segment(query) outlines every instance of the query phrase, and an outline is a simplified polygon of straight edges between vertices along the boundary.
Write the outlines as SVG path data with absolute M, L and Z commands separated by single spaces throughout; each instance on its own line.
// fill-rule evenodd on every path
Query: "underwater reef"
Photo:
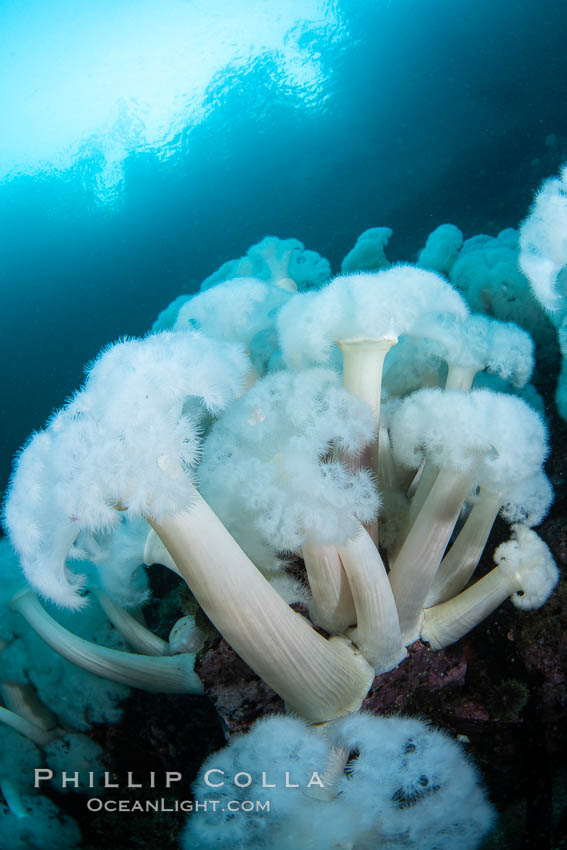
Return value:
M 415 264 L 387 261 L 388 227 L 363 232 L 335 277 L 327 260 L 298 241 L 268 236 L 165 308 L 146 337 L 111 343 L 89 367 L 82 388 L 26 443 L 17 458 L 3 516 L 8 539 L 0 542 L 3 587 L 0 644 L 0 792 L 0 845 L 6 849 L 46 847 L 94 849 L 113 836 L 113 847 L 318 848 L 448 850 L 487 847 L 548 849 L 567 846 L 567 810 L 563 810 L 567 704 L 565 587 L 559 579 L 567 557 L 564 482 L 566 463 L 564 344 L 567 284 L 567 190 L 564 170 L 544 183 L 520 229 L 465 240 L 457 227 L 443 224 L 430 235 Z

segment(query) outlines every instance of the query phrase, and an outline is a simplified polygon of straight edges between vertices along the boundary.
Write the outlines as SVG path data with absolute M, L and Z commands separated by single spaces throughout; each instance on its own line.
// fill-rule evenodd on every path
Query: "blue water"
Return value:
M 454 222 L 469 236 L 516 225 L 527 212 L 535 187 L 567 158 L 567 14 L 561 0 L 476 0 L 392 0 L 388 2 L 339 1 L 328 9 L 340 13 L 340 27 L 315 27 L 299 22 L 292 38 L 301 46 L 301 61 L 314 56 L 320 76 L 306 89 L 291 82 L 270 49 L 218 69 L 206 87 L 202 112 L 185 128 L 175 127 L 165 146 L 139 144 L 124 152 L 121 178 L 105 197 L 96 183 L 101 167 L 101 153 L 90 141 L 67 168 L 26 168 L 25 160 L 0 182 L 0 280 L 1 302 L 0 487 L 6 483 L 13 452 L 82 381 L 82 367 L 106 342 L 125 334 L 144 334 L 159 311 L 179 293 L 192 291 L 226 259 L 237 257 L 266 234 L 298 238 L 330 260 L 335 270 L 362 230 L 379 224 L 393 227 L 390 259 L 413 259 L 430 231 L 444 221 Z M 6 52 L 0 54 L 0 123 L 3 101 L 16 97 L 22 82 L 12 71 Z M 34 87 L 46 104 L 65 102 L 66 90 L 56 91 L 62 80 L 38 72 Z M 38 3 L 1 1 L 0 22 L 29 9 L 29 26 Z M 55 107 L 49 116 L 50 127 L 58 129 L 59 112 Z M 215 20 L 212 16 L 208 37 L 215 44 Z M 39 39 L 30 65 L 45 47 Z M 28 134 L 42 136 L 34 124 Z M 92 12 L 97 3 L 80 4 Z

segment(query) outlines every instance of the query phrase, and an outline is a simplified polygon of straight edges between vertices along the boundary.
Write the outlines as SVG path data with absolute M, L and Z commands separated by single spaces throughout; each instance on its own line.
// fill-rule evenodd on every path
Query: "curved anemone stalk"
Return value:
M 326 630 L 330 634 L 340 634 L 356 623 L 356 614 L 352 594 L 346 574 L 338 554 L 336 545 L 307 540 L 303 545 L 302 552 L 313 601 L 310 612 L 312 622 Z
M 473 472 L 460 476 L 451 469 L 441 469 L 420 511 L 416 517 L 402 545 L 392 562 L 389 577 L 397 607 L 404 642 L 407 646 L 419 638 L 422 611 L 427 596 L 448 544 L 473 478 Z
M 41 702 L 32 684 L 8 681 L 1 681 L 0 686 L 0 691 L 5 707 L 31 723 L 49 732 L 55 729 L 58 723 L 56 716 L 48 707 Z
M 6 708 L 0 706 L 0 723 L 3 723 L 21 734 L 40 747 L 46 746 L 54 737 L 54 733 L 34 723 L 14 712 Z
M 151 692 L 164 693 L 182 693 L 203 694 L 203 685 L 193 669 L 195 655 L 189 654 L 160 657 L 134 654 L 98 645 L 74 634 L 62 626 L 49 615 L 33 592 L 25 590 L 12 600 L 11 607 L 22 615 L 35 632 L 55 651 L 72 663 L 94 674 L 110 680 Z
M 406 529 L 409 530 L 423 506 L 436 480 L 439 470 L 431 461 L 425 460 L 411 485 L 416 485 L 410 498 L 408 515 L 406 522 Z
M 479 501 L 475 503 L 452 545 L 442 561 L 425 603 L 428 608 L 450 599 L 462 591 L 474 573 L 481 557 L 502 504 L 501 496 L 481 490 Z
M 191 506 L 175 516 L 167 516 L 159 521 L 147 518 L 171 555 L 202 609 L 228 642 L 253 670 L 285 700 L 293 711 L 308 720 L 323 721 L 348 714 L 359 708 L 374 678 L 374 672 L 366 660 L 346 638 L 337 636 L 327 640 L 313 630 L 309 622 L 290 608 L 248 558 L 203 498 L 195 490 L 195 499 Z
M 516 606 L 527 611 L 537 608 L 545 603 L 558 581 L 559 573 L 548 546 L 529 527 L 516 523 L 512 528 L 512 537 L 497 548 L 494 554 L 495 568 L 474 584 L 454 598 L 423 611 L 421 637 L 430 644 L 432 649 L 441 649 L 457 641 L 493 612 L 506 599 L 510 597 Z
M 100 590 L 96 590 L 95 593 L 102 609 L 110 621 L 126 642 L 138 653 L 151 656 L 166 656 L 171 654 L 169 643 L 156 635 L 131 614 Z
M 360 524 L 358 534 L 345 544 L 337 547 L 338 552 L 349 582 L 353 597 L 356 613 L 356 627 L 349 632 L 349 636 L 360 649 L 373 666 L 377 674 L 389 671 L 398 665 L 407 655 L 401 634 L 400 624 L 392 590 L 382 559 L 370 536 Z
M 45 706 L 40 702 L 34 689 L 31 685 L 12 682 L 1 682 L 0 691 L 7 707 L 0 707 L 0 721 L 31 741 L 42 749 L 53 740 L 59 733 L 56 716 Z M 29 813 L 22 797 L 21 790 L 8 773 L 0 773 L 0 792 L 3 796 L 10 811 L 17 818 L 27 817 Z
M 4 773 L 0 773 L 0 792 L 3 796 L 12 815 L 19 819 L 28 817 L 30 813 L 26 807 L 20 790 L 17 785 L 11 777 Z
M 508 579 L 497 566 L 480 580 L 454 598 L 424 610 L 421 632 L 421 638 L 435 650 L 444 648 L 454 643 L 474 628 L 494 611 L 504 601 L 515 592 L 522 589 L 519 585 L 511 586 Z
M 166 567 L 177 575 L 182 577 L 174 561 L 153 528 L 151 528 L 146 539 L 143 556 L 143 561 L 146 566 L 150 566 L 154 564 L 159 564 Z

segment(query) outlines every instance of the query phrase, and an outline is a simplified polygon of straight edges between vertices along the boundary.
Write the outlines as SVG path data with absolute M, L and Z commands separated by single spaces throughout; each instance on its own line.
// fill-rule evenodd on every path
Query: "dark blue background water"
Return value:
M 332 48 L 315 40 L 312 45 L 330 74 L 325 110 L 307 112 L 274 81 L 268 56 L 254 63 L 245 73 L 219 80 L 209 93 L 210 116 L 182 144 L 178 153 L 165 163 L 149 153 L 128 159 L 122 202 L 112 207 L 97 203 L 83 181 L 88 164 L 62 178 L 20 178 L 0 185 L 0 279 L 1 299 L 0 487 L 7 481 L 11 456 L 26 437 L 82 380 L 82 366 L 104 343 L 125 334 L 144 334 L 159 311 L 180 292 L 191 291 L 226 259 L 239 256 L 266 234 L 297 237 L 330 259 L 335 270 L 362 230 L 386 224 L 394 229 L 389 257 L 413 259 L 430 231 L 447 220 L 460 226 L 467 236 L 516 224 L 525 215 L 535 187 L 567 158 L 567 13 L 564 0 L 476 0 L 394 0 L 390 3 L 345 1 L 339 4 L 352 30 L 348 45 Z

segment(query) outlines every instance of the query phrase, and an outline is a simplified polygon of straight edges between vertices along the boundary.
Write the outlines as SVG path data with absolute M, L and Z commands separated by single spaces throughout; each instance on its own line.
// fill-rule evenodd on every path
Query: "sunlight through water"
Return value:
M 150 151 L 165 158 L 175 151 L 181 134 L 198 125 L 216 103 L 207 95 L 227 77 L 229 86 L 259 60 L 267 64 L 282 90 L 308 108 L 319 107 L 324 99 L 326 73 L 309 37 L 323 34 L 327 43 L 347 37 L 335 2 L 320 0 L 223 0 L 214 4 L 214 11 L 205 0 L 139 0 L 134 4 L 128 0 L 60 0 L 19 2 L 6 0 L 0 6 L 0 180 L 24 174 L 31 175 L 66 171 L 81 162 L 97 162 L 93 189 L 102 201 L 121 189 L 125 160 L 131 152 Z

